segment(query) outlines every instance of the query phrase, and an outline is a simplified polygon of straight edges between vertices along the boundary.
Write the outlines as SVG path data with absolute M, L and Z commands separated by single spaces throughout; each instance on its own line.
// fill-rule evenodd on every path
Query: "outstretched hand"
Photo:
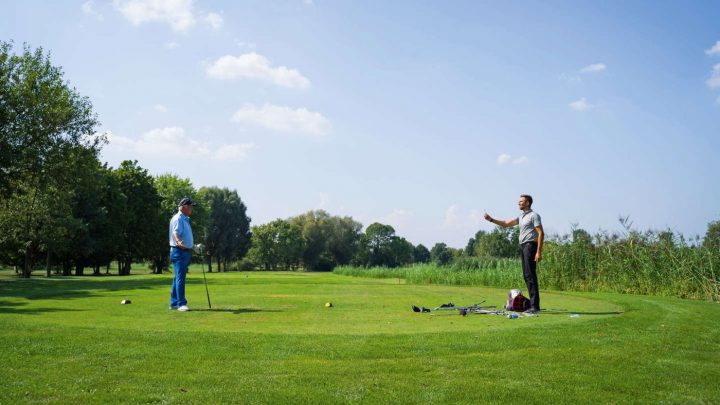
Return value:
M 483 216 L 485 220 L 492 222 L 492 218 L 486 211 Z

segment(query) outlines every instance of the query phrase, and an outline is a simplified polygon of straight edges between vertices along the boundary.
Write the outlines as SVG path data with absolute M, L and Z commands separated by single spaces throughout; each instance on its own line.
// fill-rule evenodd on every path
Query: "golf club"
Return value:
M 203 254 L 203 248 L 202 244 L 198 244 L 196 245 L 197 251 L 201 257 L 201 265 L 204 281 L 205 286 L 209 309 L 212 309 L 207 284 L 207 282 L 204 269 L 205 267 L 204 259 Z

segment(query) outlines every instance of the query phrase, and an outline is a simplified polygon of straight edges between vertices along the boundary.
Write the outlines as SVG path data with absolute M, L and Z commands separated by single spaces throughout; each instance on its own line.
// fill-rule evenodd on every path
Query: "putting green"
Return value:
M 124 277 L 70 278 L 59 280 L 32 280 L 25 283 L 34 290 L 22 297 L 11 298 L 5 305 L 19 307 L 18 316 L 23 313 L 22 309 L 33 310 L 33 324 L 38 324 L 148 331 L 201 331 L 273 334 L 361 334 L 406 334 L 472 331 L 479 333 L 553 323 L 582 323 L 620 314 L 624 308 L 610 302 L 577 294 L 541 291 L 542 307 L 548 309 L 562 309 L 567 311 L 547 311 L 539 316 L 510 319 L 500 315 L 478 314 L 461 317 L 454 311 L 434 311 L 430 314 L 412 312 L 411 305 L 433 308 L 450 301 L 458 305 L 470 305 L 485 300 L 484 305 L 495 305 L 500 309 L 505 301 L 507 289 L 428 285 L 409 285 L 398 279 L 363 279 L 324 273 L 214 273 L 206 275 L 213 309 L 209 311 L 201 272 L 196 271 L 188 276 L 187 295 L 191 312 L 169 311 L 168 306 L 171 275 L 151 275 Z M 120 305 L 125 298 L 133 302 L 129 305 Z M 332 309 L 324 307 L 327 302 L 333 303 Z

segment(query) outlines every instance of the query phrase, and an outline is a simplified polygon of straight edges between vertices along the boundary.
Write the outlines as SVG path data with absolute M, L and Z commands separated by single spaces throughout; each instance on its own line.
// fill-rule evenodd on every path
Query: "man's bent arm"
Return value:
M 183 241 L 179 239 L 179 237 L 177 233 L 175 232 L 173 232 L 173 236 L 177 245 L 182 249 L 187 250 L 187 248 L 183 245 Z

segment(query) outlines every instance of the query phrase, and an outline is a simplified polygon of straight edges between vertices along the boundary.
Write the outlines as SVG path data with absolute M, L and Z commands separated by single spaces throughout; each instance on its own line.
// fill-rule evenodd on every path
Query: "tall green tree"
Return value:
M 392 254 L 390 263 L 388 263 L 388 267 L 397 267 L 410 264 L 414 262 L 414 245 L 402 237 L 394 236 L 391 243 L 390 247 Z
M 471 256 L 475 255 L 475 253 L 478 243 L 487 233 L 483 230 L 478 230 L 474 236 L 470 238 L 465 248 L 465 256 Z
M 430 251 L 431 255 L 431 260 L 436 263 L 440 265 L 444 265 L 448 264 L 452 262 L 453 256 L 451 251 L 445 243 L 436 243 Z
M 414 248 L 413 255 L 413 261 L 416 263 L 429 263 L 431 260 L 431 255 L 429 250 L 423 244 L 419 244 Z
M 476 243 L 475 256 L 482 257 L 494 257 L 501 258 L 516 257 L 518 254 L 518 236 L 519 232 L 518 227 L 509 228 L 497 227 L 492 232 L 482 235 Z
M 395 267 L 395 260 L 393 248 L 393 243 L 396 237 L 394 227 L 376 222 L 368 226 L 364 234 L 361 235 L 354 260 L 354 264 L 368 267 L 379 266 Z
M 71 184 L 72 197 L 67 209 L 72 215 L 71 226 L 64 228 L 72 231 L 65 237 L 56 241 L 65 242 L 63 246 L 54 246 L 51 242 L 47 248 L 61 261 L 66 275 L 71 262 L 75 265 L 75 275 L 84 275 L 84 267 L 91 267 L 94 274 L 99 274 L 101 266 L 108 266 L 121 250 L 117 235 L 122 232 L 125 208 L 127 201 L 121 192 L 110 168 L 100 163 L 95 154 L 85 149 L 79 148 L 69 155 L 67 171 L 72 174 L 73 180 Z
M 114 171 L 114 175 L 119 188 L 126 198 L 125 217 L 122 232 L 119 236 L 122 240 L 122 247 L 119 253 L 119 275 L 130 275 L 132 262 L 152 260 L 157 251 L 157 246 L 162 243 L 167 243 L 167 231 L 159 232 L 160 228 L 167 230 L 167 225 L 161 217 L 161 197 L 156 190 L 153 177 L 135 161 L 126 160 L 122 162 L 119 168 Z
M 225 188 L 211 187 L 200 189 L 198 194 L 209 209 L 210 214 L 204 232 L 206 249 L 209 265 L 209 271 L 212 271 L 212 257 L 217 261 L 218 271 L 226 270 L 228 261 L 243 259 L 251 245 L 252 232 L 250 226 L 251 218 L 247 216 L 247 208 L 236 191 Z
M 0 42 L 0 194 L 4 196 L 5 207 L 8 211 L 0 219 L 0 249 L 10 249 L 4 253 L 7 257 L 22 258 L 23 277 L 29 277 L 33 266 L 43 253 L 47 256 L 48 246 L 66 233 L 65 227 L 73 228 L 72 217 L 67 211 L 71 198 L 71 180 L 66 171 L 62 170 L 72 149 L 81 148 L 96 153 L 105 141 L 104 136 L 92 136 L 98 123 L 89 100 L 79 95 L 63 78 L 63 73 L 60 67 L 53 66 L 49 57 L 40 47 L 34 51 L 26 45 L 20 55 L 13 54 L 13 43 Z
M 276 270 L 281 267 L 287 270 L 292 270 L 297 268 L 300 264 L 302 258 L 303 244 L 302 231 L 297 223 L 292 223 L 288 220 L 278 219 L 269 223 L 253 227 L 253 238 L 251 250 L 253 261 L 259 264 L 266 270 Z

